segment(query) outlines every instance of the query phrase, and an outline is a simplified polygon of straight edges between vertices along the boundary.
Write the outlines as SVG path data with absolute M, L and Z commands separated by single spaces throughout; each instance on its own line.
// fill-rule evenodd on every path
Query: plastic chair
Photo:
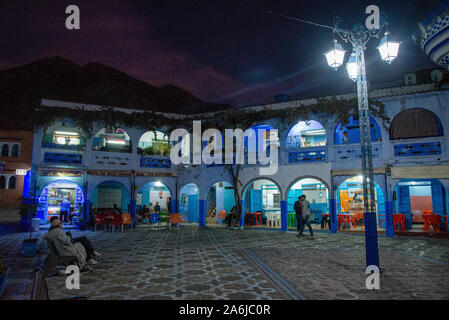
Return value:
M 132 223 L 131 215 L 129 213 L 125 213 L 123 214 L 122 215 L 122 219 L 121 230 L 123 233 L 124 227 L 124 225 L 130 225 L 131 229 L 133 228 Z
M 122 224 L 122 215 L 117 213 L 112 215 L 111 225 L 111 229 L 113 233 L 115 231 L 115 227 L 120 227 Z
M 106 225 L 104 217 L 104 214 L 96 214 L 95 217 L 95 233 L 97 230 L 97 225 L 102 225 L 104 226 L 104 230 L 106 230 Z
M 218 219 L 225 219 L 226 217 L 226 211 L 224 210 L 220 210 L 218 215 Z
M 182 214 L 178 213 L 173 213 L 169 215 L 168 225 L 170 232 L 171 230 L 171 226 L 174 224 L 181 224 L 186 221 L 185 217 Z

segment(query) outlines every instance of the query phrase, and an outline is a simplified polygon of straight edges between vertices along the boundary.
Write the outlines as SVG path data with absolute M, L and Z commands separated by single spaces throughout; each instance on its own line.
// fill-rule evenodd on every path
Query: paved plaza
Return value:
M 95 299 L 268 299 L 449 299 L 449 240 L 443 239 L 398 237 L 394 238 L 379 237 L 380 262 L 383 271 L 381 275 L 380 290 L 366 290 L 365 285 L 366 275 L 364 271 L 365 256 L 364 237 L 359 235 L 322 233 L 318 232 L 314 240 L 296 237 L 295 233 L 264 230 L 236 230 L 220 227 L 200 228 L 190 225 L 185 225 L 170 231 L 165 229 L 139 228 L 123 232 L 85 231 L 73 231 L 73 236 L 87 236 L 92 242 L 96 250 L 104 254 L 92 271 L 81 273 L 81 290 L 70 291 L 65 288 L 65 277 L 53 277 L 48 279 L 50 298 L 55 299 L 80 294 Z M 28 234 L 16 232 L 2 224 L 2 230 L 9 230 L 1 234 L 0 251 L 13 269 L 6 290 L 0 299 L 29 299 L 31 288 L 31 270 L 43 262 L 45 245 L 36 257 L 26 259 L 21 252 L 22 241 Z

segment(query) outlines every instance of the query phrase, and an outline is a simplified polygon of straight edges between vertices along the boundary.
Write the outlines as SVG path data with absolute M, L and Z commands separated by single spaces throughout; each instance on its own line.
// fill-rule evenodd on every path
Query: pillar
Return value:
M 395 236 L 394 235 L 393 213 L 393 202 L 391 201 L 386 201 L 385 206 L 386 204 L 386 236 L 391 237 Z
M 205 227 L 206 225 L 206 202 L 204 199 L 200 199 L 199 202 L 199 227 Z
M 374 265 L 379 266 L 378 248 L 377 243 L 377 229 L 376 212 L 365 212 L 365 233 L 366 255 L 366 266 Z
M 179 201 L 176 199 L 171 199 L 171 212 L 169 213 L 177 213 L 178 211 L 178 205 Z
M 137 200 L 133 199 L 131 201 L 131 210 L 132 220 L 132 224 L 133 228 L 136 227 L 137 222 L 136 211 L 136 201 Z
M 280 204 L 281 206 L 281 230 L 283 231 L 287 231 L 288 227 L 288 220 L 287 205 L 287 201 L 285 200 L 281 200 Z
M 330 201 L 330 210 L 331 228 L 331 233 L 336 233 L 338 230 L 337 208 L 337 206 L 336 199 L 331 198 Z
M 240 200 L 241 210 L 241 211 L 240 228 L 242 229 L 244 228 L 245 218 L 244 201 L 245 200 Z

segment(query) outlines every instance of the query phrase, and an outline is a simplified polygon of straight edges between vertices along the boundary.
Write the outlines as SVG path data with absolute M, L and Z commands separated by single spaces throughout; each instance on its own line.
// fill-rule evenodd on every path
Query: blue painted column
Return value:
M 88 200 L 86 199 L 84 204 L 85 208 L 84 212 L 85 212 L 84 216 L 85 222 L 87 226 L 87 228 L 89 228 L 90 214 L 90 200 Z
M 205 227 L 206 225 L 206 202 L 204 199 L 200 199 L 199 202 L 199 227 Z
M 394 235 L 393 215 L 393 203 L 390 201 L 386 201 L 385 206 L 386 204 L 386 236 L 393 237 Z
M 287 206 L 287 202 L 286 200 L 282 200 L 280 201 L 281 209 L 281 230 L 283 231 L 287 231 L 288 227 L 288 219 Z
M 131 202 L 131 208 L 132 222 L 132 226 L 135 227 L 137 222 L 136 211 L 136 201 L 134 198 Z
M 366 266 L 374 265 L 379 266 L 378 246 L 377 243 L 377 231 L 376 212 L 365 212 L 365 234 L 366 256 Z
M 245 220 L 244 200 L 242 200 L 240 201 L 241 205 L 241 212 L 240 227 L 243 229 L 244 228 Z
M 178 202 L 179 204 L 178 200 L 174 199 L 171 199 L 171 212 L 169 213 L 176 213 L 178 212 L 177 208 L 178 210 Z
M 330 199 L 330 211 L 331 229 L 331 233 L 337 233 L 338 229 L 337 209 L 337 206 L 336 199 Z

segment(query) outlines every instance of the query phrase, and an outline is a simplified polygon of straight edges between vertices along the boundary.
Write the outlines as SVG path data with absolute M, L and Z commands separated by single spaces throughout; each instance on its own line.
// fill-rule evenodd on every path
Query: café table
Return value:
M 405 232 L 406 220 L 406 215 L 404 214 L 393 214 L 393 223 L 394 229 L 396 228 L 397 224 L 401 224 L 401 231 Z
M 341 225 L 341 223 L 344 223 L 344 228 L 346 229 L 350 229 L 350 215 L 348 214 L 337 214 L 338 222 L 338 228 L 340 231 Z
M 321 214 L 322 219 L 321 224 L 321 229 L 325 229 L 326 227 L 326 221 L 330 230 L 331 229 L 330 216 L 330 214 Z

